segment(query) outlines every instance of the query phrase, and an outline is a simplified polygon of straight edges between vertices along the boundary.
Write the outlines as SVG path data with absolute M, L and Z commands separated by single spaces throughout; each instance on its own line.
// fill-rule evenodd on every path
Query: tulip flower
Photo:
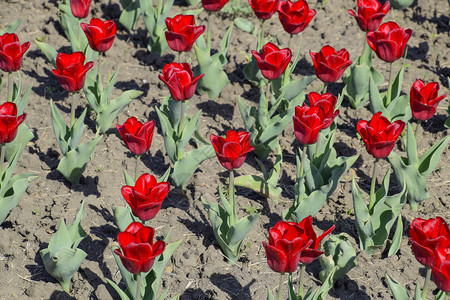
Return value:
M 144 226 L 143 224 L 136 222 L 132 222 L 126 229 L 125 231 L 119 233 L 117 239 L 119 244 L 119 248 L 114 249 L 114 253 L 119 256 L 125 268 L 133 274 L 139 274 L 143 272 L 148 272 L 152 267 L 156 258 L 164 252 L 166 245 L 165 241 L 159 241 L 153 242 L 155 232 L 155 228 Z
M 139 122 L 135 117 L 131 117 L 122 125 L 117 124 L 116 127 L 129 150 L 135 155 L 139 156 L 146 152 L 150 149 L 151 144 L 155 126 L 155 122 L 154 120 L 144 123 Z
M 288 48 L 280 49 L 273 43 L 270 42 L 262 47 L 261 54 L 256 51 L 252 50 L 252 54 L 255 58 L 257 62 L 257 65 L 261 71 L 262 75 L 269 80 L 274 80 L 279 78 L 283 74 L 290 62 L 292 57 L 292 51 Z
M 405 126 L 405 122 L 398 120 L 392 123 L 388 119 L 380 115 L 383 113 L 379 112 L 374 115 L 370 121 L 360 120 L 357 125 L 357 129 L 366 146 L 367 152 L 376 158 L 384 158 L 388 156 L 393 149 L 398 138 Z
M 23 56 L 30 46 L 30 42 L 26 42 L 21 45 L 18 38 L 19 37 L 15 34 L 6 33 L 0 36 L 0 69 L 5 72 L 11 73 L 17 71 L 22 67 L 23 61 Z
M 322 95 L 319 94 L 314 92 L 311 92 L 308 96 L 309 102 L 311 107 L 316 106 L 321 107 L 324 111 L 325 115 L 324 120 L 325 126 L 321 129 L 325 129 L 329 127 L 332 123 L 335 117 L 339 114 L 339 110 L 335 111 L 335 107 L 337 102 L 337 98 L 331 93 L 326 93 Z
M 254 150 L 254 146 L 250 146 L 250 136 L 248 132 L 242 131 L 237 132 L 233 130 L 228 130 L 225 138 L 220 136 L 211 135 L 210 139 L 216 153 L 218 159 L 222 166 L 228 170 L 232 170 L 238 168 L 242 165 L 245 160 L 248 153 Z
M 201 0 L 203 8 L 208 11 L 220 11 L 225 5 L 229 0 Z
M 83 23 L 80 25 L 84 32 L 88 40 L 90 47 L 95 51 L 100 52 L 104 52 L 108 51 L 111 47 L 114 41 L 116 34 L 117 27 L 114 21 L 112 20 L 103 21 L 97 18 L 92 18 L 89 24 Z
M 422 121 L 430 119 L 436 112 L 436 109 L 440 101 L 441 101 L 447 96 L 444 94 L 438 97 L 438 92 L 440 87 L 438 82 L 431 82 L 425 85 L 422 80 L 418 79 L 413 83 L 410 93 L 410 104 L 412 112 L 412 116 L 416 119 Z
M 85 81 L 86 73 L 93 67 L 93 62 L 89 62 L 84 65 L 85 57 L 83 52 L 75 52 L 72 54 L 58 53 L 56 60 L 56 64 L 57 68 L 52 70 L 52 72 L 57 78 L 62 87 L 67 91 L 71 93 L 76 92 L 82 89 L 84 85 Z
M 295 2 L 291 2 L 290 0 L 285 0 L 280 3 L 278 9 L 278 13 L 280 21 L 285 31 L 290 34 L 297 34 L 303 31 L 312 20 L 316 13 L 315 9 L 309 9 L 307 2 L 303 0 L 299 0 Z
M 123 196 L 131 208 L 133 214 L 144 222 L 153 219 L 159 211 L 164 200 L 169 192 L 170 186 L 168 182 L 162 182 L 158 183 L 155 177 L 146 173 L 139 177 L 134 186 L 123 186 L 121 190 Z
M 357 3 L 358 11 L 358 15 L 352 10 L 348 10 L 348 13 L 353 16 L 356 20 L 361 30 L 366 32 L 373 31 L 377 30 L 386 14 L 390 8 L 390 2 L 386 1 L 382 6 L 378 0 L 358 0 Z
M 165 33 L 166 39 L 169 46 L 172 50 L 179 52 L 187 52 L 191 50 L 195 42 L 200 35 L 206 30 L 206 26 L 202 25 L 196 27 L 195 21 L 195 17 L 192 15 L 184 15 L 180 14 L 172 18 L 168 17 L 165 21 L 166 22 L 167 30 Z
M 259 19 L 266 20 L 271 18 L 273 14 L 277 11 L 279 4 L 280 0 L 249 0 L 249 3 L 253 10 L 255 14 Z
M 381 25 L 378 30 L 367 33 L 367 41 L 369 45 L 379 58 L 384 61 L 390 63 L 402 57 L 404 54 L 407 43 L 412 34 L 412 30 L 408 29 L 404 30 L 404 29 L 394 22 L 388 22 Z
M 89 13 L 89 9 L 92 0 L 70 0 L 70 5 L 72 13 L 75 17 L 79 19 L 83 19 L 87 17 Z
M 439 262 L 435 265 L 431 266 L 431 271 L 433 279 L 434 282 L 439 289 L 446 293 L 450 293 L 450 253 L 445 260 L 441 262 Z
M 189 100 L 194 94 L 196 89 L 197 83 L 205 74 L 201 74 L 195 78 L 192 72 L 191 67 L 188 63 L 169 63 L 164 66 L 163 70 L 163 74 L 158 76 L 160 80 L 166 84 L 170 91 L 172 98 L 176 101 L 182 101 Z
M 17 116 L 17 105 L 11 102 L 6 102 L 0 106 L 0 146 L 4 151 L 4 144 L 12 142 L 15 138 L 17 134 L 18 126 L 26 119 L 26 114 L 24 114 Z M 0 164 L 4 163 L 0 160 Z
M 332 122 L 339 112 L 338 111 L 331 113 L 331 111 L 326 112 L 322 106 L 309 106 L 305 104 L 303 106 L 299 106 L 295 107 L 295 114 L 293 117 L 295 135 L 298 141 L 305 145 L 310 144 L 314 144 L 318 141 L 319 133 L 322 129 L 330 126 Z
M 326 45 L 317 53 L 310 51 L 310 53 L 314 66 L 315 73 L 317 77 L 321 80 L 326 83 L 332 82 L 336 82 L 340 78 L 344 72 L 353 62 L 349 59 L 349 54 L 346 49 L 342 49 L 336 53 L 335 49 L 328 45 Z
M 319 250 L 320 243 L 323 239 L 323 238 L 333 231 L 335 227 L 335 224 L 325 231 L 318 238 L 315 232 L 312 225 L 313 219 L 310 215 L 301 221 L 299 225 L 304 231 L 303 236 L 304 241 L 308 239 L 312 241 L 311 245 L 302 251 L 300 255 L 300 263 L 305 264 L 309 264 L 325 252 Z

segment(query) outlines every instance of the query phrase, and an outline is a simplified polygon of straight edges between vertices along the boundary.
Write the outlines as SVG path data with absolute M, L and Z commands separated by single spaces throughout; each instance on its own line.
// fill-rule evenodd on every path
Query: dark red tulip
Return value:
M 64 89 L 69 92 L 75 92 L 81 90 L 84 86 L 86 74 L 93 66 L 94 62 L 89 62 L 84 65 L 85 57 L 83 52 L 75 52 L 72 54 L 58 53 L 56 60 L 57 69 L 53 69 L 52 72 L 57 78 L 59 82 Z
M 117 124 L 116 126 L 123 140 L 128 148 L 133 154 L 137 155 L 141 155 L 147 151 L 148 151 L 151 145 L 153 135 L 155 126 L 155 122 L 154 120 L 144 123 L 139 122 L 135 117 L 131 117 L 122 125 Z
M 360 120 L 357 125 L 357 129 L 366 146 L 367 152 L 376 158 L 384 158 L 388 156 L 393 149 L 398 138 L 405 126 L 405 122 L 398 120 L 392 123 L 388 119 L 380 115 L 383 113 L 379 112 L 374 115 L 370 121 Z
M 445 260 L 441 261 L 440 261 L 435 265 L 431 266 L 433 280 L 438 288 L 443 291 L 449 294 L 450 290 L 450 251 Z
M 301 255 L 306 248 L 311 245 L 312 240 L 307 238 L 305 240 L 305 235 L 304 231 L 299 224 L 293 222 L 279 221 L 275 226 L 269 229 L 269 243 L 263 242 L 263 245 L 265 249 L 268 263 L 270 268 L 274 271 L 280 273 L 293 273 L 298 267 Z
M 134 186 L 123 186 L 121 190 L 123 196 L 131 208 L 133 214 L 143 221 L 147 221 L 153 219 L 159 211 L 164 200 L 169 192 L 170 186 L 168 182 L 162 182 L 158 183 L 154 176 L 147 174 L 142 174 L 137 180 Z
M 167 30 L 165 33 L 166 39 L 169 46 L 172 50 L 179 52 L 186 52 L 191 50 L 195 42 L 200 35 L 206 30 L 206 26 L 202 25 L 196 27 L 195 21 L 195 17 L 192 15 L 184 15 L 180 14 L 172 18 L 168 17 L 165 21 L 166 22 Z
M 441 217 L 437 217 L 426 220 L 419 218 L 414 219 L 409 229 L 410 241 L 412 249 L 417 260 L 424 265 L 430 267 L 436 263 L 438 257 L 443 258 L 446 254 L 442 253 L 439 249 L 446 249 L 448 244 L 450 250 L 450 232 L 448 224 Z
M 0 106 L 0 145 L 12 142 L 15 138 L 17 134 L 18 126 L 26 119 L 26 114 L 22 114 L 21 116 L 17 116 L 17 109 L 16 104 L 10 102 L 6 102 Z
M 23 61 L 23 56 L 30 46 L 30 42 L 26 42 L 23 44 L 21 46 L 17 35 L 13 33 L 12 34 L 6 33 L 0 36 L 0 69 L 5 72 L 13 72 L 17 71 L 22 67 Z
M 305 104 L 303 106 L 299 106 L 295 107 L 295 114 L 293 117 L 295 135 L 298 141 L 303 144 L 313 144 L 317 142 L 319 135 L 320 130 L 329 126 L 330 126 L 335 117 L 339 112 L 338 110 L 332 114 L 330 113 L 326 113 L 323 107 L 319 106 L 309 106 Z
M 310 216 L 308 216 L 299 223 L 299 226 L 304 230 L 303 237 L 304 240 L 312 240 L 312 244 L 302 251 L 300 257 L 300 263 L 305 264 L 309 264 L 325 252 L 319 250 L 320 243 L 324 237 L 328 235 L 328 234 L 335 229 L 335 224 L 325 231 L 318 238 L 312 225 L 314 219 Z
M 215 150 L 218 159 L 222 166 L 229 170 L 235 169 L 240 167 L 245 160 L 248 153 L 255 149 L 250 144 L 250 136 L 248 132 L 242 131 L 237 132 L 233 130 L 228 130 L 225 138 L 220 136 L 211 135 L 210 139 Z
M 159 241 L 153 242 L 155 232 L 154 228 L 145 226 L 143 224 L 136 222 L 132 222 L 124 232 L 120 232 L 117 237 L 119 248 L 114 249 L 114 253 L 120 257 L 125 268 L 132 274 L 137 274 L 150 271 L 156 258 L 164 252 L 166 245 L 165 241 Z
M 220 11 L 225 5 L 229 0 L 201 0 L 203 8 L 208 11 Z
M 285 0 L 280 2 L 278 9 L 278 13 L 280 21 L 285 31 L 291 34 L 297 34 L 303 31 L 314 17 L 317 12 L 313 9 L 309 9 L 307 2 L 303 0 L 299 0 L 295 2 L 291 2 L 290 0 Z
M 382 6 L 378 0 L 357 0 L 358 11 L 358 15 L 352 10 L 348 10 L 348 13 L 353 16 L 356 20 L 361 30 L 366 32 L 373 31 L 377 30 L 381 23 L 384 17 L 389 10 L 390 6 L 390 2 L 386 1 Z
M 339 110 L 335 110 L 337 99 L 332 93 L 326 93 L 322 95 L 319 94 L 315 92 L 311 92 L 308 96 L 309 102 L 311 107 L 316 106 L 320 107 L 324 110 L 325 116 L 324 121 L 325 125 L 324 125 L 323 129 L 328 128 L 332 123 L 335 118 L 339 113 Z
M 379 58 L 384 61 L 389 63 L 401 58 L 404 54 L 407 43 L 412 34 L 412 30 L 408 29 L 404 30 L 404 29 L 394 22 L 388 22 L 381 25 L 377 31 L 367 33 L 367 41 L 369 45 Z
M 336 52 L 334 48 L 328 45 L 326 45 L 317 53 L 310 51 L 310 53 L 314 66 L 315 73 L 318 78 L 324 82 L 336 82 L 342 75 L 348 66 L 349 67 L 353 62 L 349 58 L 349 52 L 345 49 L 341 49 L 340 51 Z
M 191 67 L 188 63 L 169 63 L 164 66 L 163 70 L 163 74 L 158 76 L 160 80 L 166 84 L 170 91 L 172 98 L 176 101 L 182 101 L 189 100 L 194 94 L 196 89 L 197 83 L 204 75 L 204 74 L 194 77 Z
M 79 19 L 83 19 L 87 17 L 89 13 L 89 9 L 92 0 L 70 0 L 70 5 L 72 13 L 75 17 Z
M 250 5 L 252 8 L 255 14 L 259 19 L 266 20 L 271 18 L 273 14 L 277 11 L 279 4 L 279 0 L 249 0 Z
M 114 41 L 116 34 L 117 28 L 115 22 L 112 20 L 103 21 L 97 18 L 92 18 L 89 24 L 81 23 L 81 26 L 88 40 L 90 47 L 94 50 L 100 52 L 105 52 L 110 49 Z
M 273 43 L 269 42 L 262 47 L 261 54 L 256 51 L 252 50 L 252 55 L 256 58 L 258 68 L 260 69 L 262 74 L 265 78 L 269 80 L 273 80 L 279 78 L 283 74 L 290 62 L 292 57 L 292 51 L 288 48 L 280 49 Z
M 438 97 L 438 92 L 440 87 L 438 82 L 431 82 L 425 85 L 423 81 L 419 79 L 413 83 L 410 93 L 410 104 L 412 112 L 413 117 L 418 120 L 428 120 L 436 113 L 436 109 L 440 101 L 441 101 L 447 96 L 444 94 Z

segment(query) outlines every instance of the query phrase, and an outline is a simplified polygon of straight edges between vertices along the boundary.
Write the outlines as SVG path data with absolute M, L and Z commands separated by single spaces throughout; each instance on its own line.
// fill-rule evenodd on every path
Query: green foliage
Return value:
M 414 3 L 414 0 L 391 0 L 390 2 L 393 8 L 401 10 L 406 8 L 410 6 Z
M 17 28 L 21 25 L 23 19 L 21 18 L 19 18 L 19 19 L 15 21 L 9 25 L 7 27 L 0 30 L 0 35 L 2 35 L 6 33 L 14 33 Z
M 419 284 L 417 281 L 416 284 L 414 293 L 414 297 L 410 297 L 405 289 L 396 281 L 386 273 L 386 277 L 390 291 L 391 291 L 394 299 L 397 300 L 407 300 L 411 299 L 418 300 L 423 300 L 422 295 L 422 291 L 419 286 Z M 446 293 L 440 290 L 436 295 L 434 299 L 437 300 L 442 300 L 446 299 Z
M 46 271 L 53 277 L 59 281 L 63 289 L 68 293 L 70 288 L 70 280 L 78 269 L 87 255 L 83 250 L 77 248 L 82 239 L 87 236 L 81 225 L 81 221 L 85 218 L 86 214 L 83 201 L 73 223 L 67 227 L 65 224 L 64 219 L 61 220 L 60 226 L 56 233 L 53 235 L 47 248 L 41 250 L 40 252 Z
M 337 269 L 337 266 L 335 266 L 324 280 L 321 286 L 315 289 L 309 288 L 305 295 L 296 295 L 294 288 L 292 277 L 292 273 L 289 274 L 288 287 L 288 300 L 325 300 L 334 283 L 333 278 L 335 277 L 335 273 Z

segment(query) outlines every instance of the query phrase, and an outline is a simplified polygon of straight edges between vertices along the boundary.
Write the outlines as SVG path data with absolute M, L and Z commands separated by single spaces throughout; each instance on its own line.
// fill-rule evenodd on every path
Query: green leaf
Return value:
M 177 160 L 177 151 L 176 142 L 174 138 L 175 134 L 175 133 L 167 115 L 162 112 L 161 111 L 157 106 L 155 109 L 157 113 L 161 126 L 162 130 L 162 134 L 164 139 L 164 143 L 166 151 L 167 154 L 174 164 Z
M 50 254 L 51 256 L 55 256 L 62 248 L 66 248 L 71 249 L 73 243 L 69 232 L 64 221 L 64 219 L 61 219 L 59 228 L 56 232 L 52 237 L 48 246 L 49 251 L 50 249 Z
M 70 130 L 69 133 L 68 145 L 69 147 L 68 151 L 69 151 L 76 148 L 79 143 L 83 133 L 84 129 L 84 122 L 87 111 L 87 108 L 85 108 L 81 115 Z M 65 153 L 62 154 L 65 155 Z
M 85 203 L 85 200 L 83 200 L 76 216 L 72 224 L 67 227 L 68 232 L 71 238 L 72 243 L 73 243 L 71 247 L 73 249 L 77 248 L 82 239 L 87 236 L 87 234 L 84 230 L 81 225 L 81 221 L 86 217 L 86 212 L 84 207 Z
M 391 98 L 389 102 L 391 102 L 395 99 L 400 96 L 401 92 L 402 85 L 404 72 L 404 66 L 402 66 L 399 70 L 393 82 L 392 81 Z
M 126 6 L 122 5 L 123 6 L 123 10 L 119 18 L 119 22 L 129 31 L 134 30 L 132 31 L 136 30 L 136 28 L 137 22 L 141 14 L 140 10 L 139 1 L 129 1 Z
M 17 28 L 21 25 L 23 19 L 21 18 L 19 18 L 19 19 L 15 21 L 9 25 L 5 28 L 1 30 L 0 31 L 0 35 L 4 35 L 6 33 L 14 33 Z
M 368 208 L 364 201 L 365 197 L 364 193 L 361 190 L 356 182 L 354 175 L 352 181 L 352 189 L 353 205 L 355 212 L 355 223 L 358 234 L 361 249 L 367 249 L 368 247 L 373 245 L 373 241 L 369 238 L 374 235 L 374 229 L 372 225 L 371 216 Z
M 366 64 L 362 64 L 354 63 L 349 69 L 349 76 L 342 77 L 345 84 L 346 84 L 344 88 L 343 93 L 349 100 L 351 104 L 354 109 L 358 109 L 365 105 L 369 99 L 369 80 L 371 77 L 371 71 L 370 67 Z
M 234 19 L 234 23 L 237 28 L 243 31 L 251 34 L 254 32 L 255 28 L 252 22 L 246 19 L 239 17 L 238 17 Z
M 69 146 L 68 142 L 70 138 L 70 130 L 66 124 L 62 116 L 58 111 L 54 105 L 52 100 L 50 100 L 51 114 L 52 123 L 55 136 L 58 143 L 61 151 L 63 155 L 66 155 L 69 150 Z
M 402 237 L 403 235 L 403 223 L 401 215 L 399 213 L 397 220 L 397 224 L 395 232 L 393 238 L 392 243 L 389 249 L 388 256 L 388 257 L 393 255 L 396 254 L 399 249 L 400 249 Z
M 121 300 L 131 300 L 127 295 L 127 294 L 120 289 L 113 281 L 107 278 L 106 279 L 106 280 L 114 289 L 119 295 Z
M 36 39 L 34 41 L 39 48 L 40 48 L 43 53 L 51 63 L 52 64 L 55 69 L 56 67 L 56 59 L 58 52 L 51 46 L 43 42 L 41 42 Z
M 180 138 L 176 143 L 178 152 L 179 151 L 184 151 L 185 146 L 187 145 L 192 138 L 195 132 L 198 128 L 198 118 L 201 114 L 201 110 L 199 110 L 190 120 L 186 123 L 181 134 Z
M 267 300 L 275 300 L 275 299 L 270 289 L 267 289 Z
M 418 162 L 417 150 L 417 146 L 413 129 L 411 123 L 407 123 L 407 142 L 406 151 L 407 155 L 408 163 L 412 165 L 416 165 Z
M 385 107 L 382 99 L 379 93 L 378 88 L 373 79 L 371 77 L 369 80 L 369 91 L 370 109 L 373 114 L 377 113 L 377 112 L 381 111 L 383 116 L 384 116 L 390 120 L 390 115 L 386 108 Z
M 131 210 L 128 206 L 126 207 L 120 207 L 112 206 L 113 213 L 115 220 L 117 226 L 121 232 L 125 231 L 128 226 L 133 222 L 135 221 L 139 222 L 138 218 L 133 216 Z
M 422 175 L 426 177 L 433 172 L 439 162 L 441 155 L 446 148 L 447 145 L 450 140 L 450 136 L 446 136 L 431 147 L 420 157 L 419 162 L 419 171 Z
M 226 237 L 227 242 L 232 246 L 242 242 L 258 218 L 260 214 L 259 213 L 255 213 L 242 218 L 238 220 L 238 222 L 231 226 L 230 230 L 227 232 Z
M 392 293 L 395 300 L 408 300 L 410 299 L 409 296 L 404 288 L 397 282 L 386 273 L 386 278 L 388 282 L 389 287 Z
M 263 77 L 261 72 L 259 68 L 256 63 L 256 59 L 255 59 L 252 54 L 248 63 L 243 69 L 244 76 L 253 86 L 257 87 L 261 86 L 262 80 L 263 82 Z
M 281 87 L 280 91 L 285 92 L 284 97 L 286 100 L 290 101 L 298 97 L 303 92 L 306 87 L 314 81 L 317 77 L 313 75 L 309 75 L 311 76 L 306 76 L 300 79 L 294 80 Z M 301 105 L 301 102 L 300 104 L 297 105 Z

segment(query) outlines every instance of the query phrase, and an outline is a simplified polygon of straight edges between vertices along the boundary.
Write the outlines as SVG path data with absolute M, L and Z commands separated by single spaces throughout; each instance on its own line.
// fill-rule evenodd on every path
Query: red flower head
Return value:
M 122 125 L 117 124 L 116 127 L 126 145 L 131 152 L 136 155 L 141 155 L 147 151 L 148 151 L 151 145 L 153 135 L 156 121 L 152 120 L 143 124 L 134 117 L 131 117 Z
M 132 209 L 132 213 L 143 221 L 145 221 L 153 219 L 159 211 L 164 200 L 169 192 L 170 186 L 168 182 L 164 182 L 158 183 L 154 176 L 147 174 L 142 174 L 137 180 L 134 187 L 130 186 L 123 186 L 121 190 L 123 196 L 131 208 Z
M 303 106 L 299 106 L 295 107 L 295 114 L 293 117 L 295 135 L 298 141 L 303 144 L 313 144 L 317 142 L 319 135 L 321 129 L 329 127 L 337 114 L 340 112 L 338 111 L 331 113 L 331 111 L 326 112 L 324 107 L 315 105 L 311 107 L 305 104 Z
M 392 123 L 378 112 L 372 118 L 369 122 L 365 120 L 360 120 L 357 125 L 357 129 L 366 146 L 367 152 L 376 158 L 384 158 L 388 156 L 393 149 L 397 139 L 405 127 L 405 122 L 398 120 Z
M 83 19 L 87 17 L 89 13 L 89 9 L 92 0 L 70 0 L 70 5 L 72 13 L 75 17 L 79 19 Z
M 172 18 L 168 17 L 165 21 L 166 22 L 167 30 L 165 33 L 166 39 L 169 46 L 172 50 L 179 52 L 187 52 L 191 50 L 197 38 L 206 30 L 206 26 L 203 25 L 199 26 L 195 26 L 195 17 L 192 15 L 184 15 L 180 14 Z
M 12 142 L 15 138 L 17 134 L 18 126 L 26 119 L 26 114 L 22 114 L 21 116 L 17 116 L 17 109 L 16 104 L 10 102 L 6 102 L 0 106 L 0 145 Z
M 326 45 L 317 53 L 310 51 L 310 53 L 314 66 L 315 73 L 318 78 L 324 82 L 336 82 L 342 75 L 346 69 L 348 67 L 353 63 L 349 58 L 349 54 L 346 49 L 342 49 L 336 53 L 335 49 L 328 45 Z
M 201 0 L 203 8 L 208 11 L 220 11 L 225 5 L 229 0 Z
M 126 269 L 133 274 L 138 274 L 143 272 L 147 272 L 151 269 L 156 258 L 165 251 L 166 243 L 163 241 L 157 241 L 153 244 L 153 240 L 155 232 L 154 228 L 145 226 L 143 224 L 136 222 L 132 222 L 124 232 L 120 232 L 117 238 L 120 248 L 114 249 L 114 253 L 120 257 L 123 264 Z
M 305 264 L 309 264 L 317 258 L 325 252 L 323 252 L 318 250 L 321 242 L 323 238 L 329 234 L 330 232 L 334 230 L 335 226 L 336 225 L 332 225 L 329 229 L 324 232 L 318 238 L 312 226 L 313 220 L 312 216 L 308 216 L 299 223 L 299 226 L 304 230 L 303 237 L 304 240 L 312 240 L 311 245 L 301 252 L 300 259 L 300 263 Z
M 17 35 L 13 33 L 12 34 L 6 33 L 0 36 L 0 69 L 5 72 L 13 72 L 17 71 L 22 67 L 23 61 L 23 54 L 27 51 L 30 45 L 29 41 L 21 45 Z
M 94 50 L 100 52 L 105 52 L 110 49 L 114 41 L 116 34 L 117 27 L 114 21 L 112 20 L 103 21 L 97 18 L 92 18 L 90 24 L 82 23 L 81 22 L 81 26 L 88 40 L 90 47 Z
M 299 224 L 292 222 L 279 221 L 275 226 L 269 229 L 269 244 L 263 242 L 269 266 L 274 271 L 280 273 L 286 273 L 284 272 L 292 273 L 297 269 L 300 259 L 302 253 L 307 247 L 311 245 L 312 241 L 311 239 L 306 238 L 305 232 Z
M 85 57 L 83 52 L 75 52 L 72 54 L 58 53 L 56 60 L 56 64 L 57 68 L 52 70 L 52 72 L 57 78 L 59 82 L 64 89 L 69 92 L 75 92 L 81 90 L 84 86 L 86 74 L 93 66 L 94 62 L 89 62 L 84 65 Z
M 165 83 L 169 89 L 172 97 L 176 101 L 182 101 L 189 100 L 194 94 L 196 89 L 197 83 L 205 74 L 201 74 L 194 78 L 193 71 L 192 73 L 191 66 L 187 63 L 169 63 L 164 66 L 163 71 L 163 75 L 158 75 L 159 79 Z
M 408 29 L 404 30 L 404 29 L 394 22 L 388 22 L 381 25 L 377 31 L 367 33 L 367 41 L 369 45 L 375 52 L 378 57 L 382 60 L 389 63 L 401 58 L 404 54 L 407 43 L 412 34 L 412 30 Z
M 277 11 L 279 4 L 279 0 L 249 0 L 250 5 L 252 8 L 256 16 L 260 19 L 266 20 L 271 18 L 273 14 Z
M 389 10 L 390 6 L 390 2 L 386 1 L 382 7 L 378 0 L 357 0 L 358 11 L 358 15 L 352 10 L 348 10 L 348 13 L 353 16 L 356 20 L 361 30 L 366 32 L 373 31 L 377 30 L 380 25 L 382 20 Z
M 310 9 L 307 3 L 303 0 L 299 0 L 293 3 L 289 0 L 285 0 L 280 3 L 278 9 L 278 13 L 280 21 L 285 31 L 291 34 L 297 34 L 303 31 L 314 17 L 316 13 L 315 9 Z
M 437 217 L 426 220 L 419 218 L 414 219 L 409 229 L 411 247 L 417 260 L 422 264 L 429 267 L 436 264 L 437 258 L 445 258 L 446 253 L 442 253 L 448 248 L 450 254 L 450 232 L 448 224 L 441 217 Z M 444 250 L 444 251 L 439 251 L 439 249 Z
M 436 113 L 436 109 L 440 101 L 444 99 L 447 96 L 444 94 L 438 97 L 439 83 L 435 82 L 431 82 L 425 85 L 423 81 L 419 79 L 413 83 L 410 93 L 410 104 L 412 112 L 413 117 L 418 120 L 428 120 Z
M 339 110 L 335 111 L 335 107 L 337 102 L 337 98 L 331 93 L 326 93 L 322 95 L 319 94 L 314 92 L 311 92 L 308 96 L 309 102 L 311 107 L 316 106 L 320 107 L 324 110 L 325 116 L 324 121 L 325 125 L 322 129 L 328 128 L 332 123 L 335 117 L 339 114 Z
M 438 288 L 443 291 L 449 294 L 450 290 L 450 250 L 447 250 L 448 254 L 445 260 L 439 261 L 434 265 L 431 266 L 433 280 Z M 450 245 L 449 247 L 446 249 L 450 249 Z
M 273 43 L 269 42 L 262 47 L 261 54 L 254 50 L 252 50 L 252 54 L 255 58 L 257 62 L 257 65 L 261 71 L 262 75 L 269 80 L 273 80 L 279 78 L 283 74 L 290 62 L 292 57 L 292 51 L 288 48 L 280 49 Z
M 254 147 L 250 146 L 250 142 L 249 140 L 250 136 L 248 132 L 242 131 L 237 132 L 233 130 L 228 130 L 226 134 L 226 138 L 219 136 L 211 135 L 210 139 L 215 150 L 218 159 L 222 166 L 229 170 L 235 169 L 240 167 L 245 160 L 247 155 L 250 151 L 254 150 Z

